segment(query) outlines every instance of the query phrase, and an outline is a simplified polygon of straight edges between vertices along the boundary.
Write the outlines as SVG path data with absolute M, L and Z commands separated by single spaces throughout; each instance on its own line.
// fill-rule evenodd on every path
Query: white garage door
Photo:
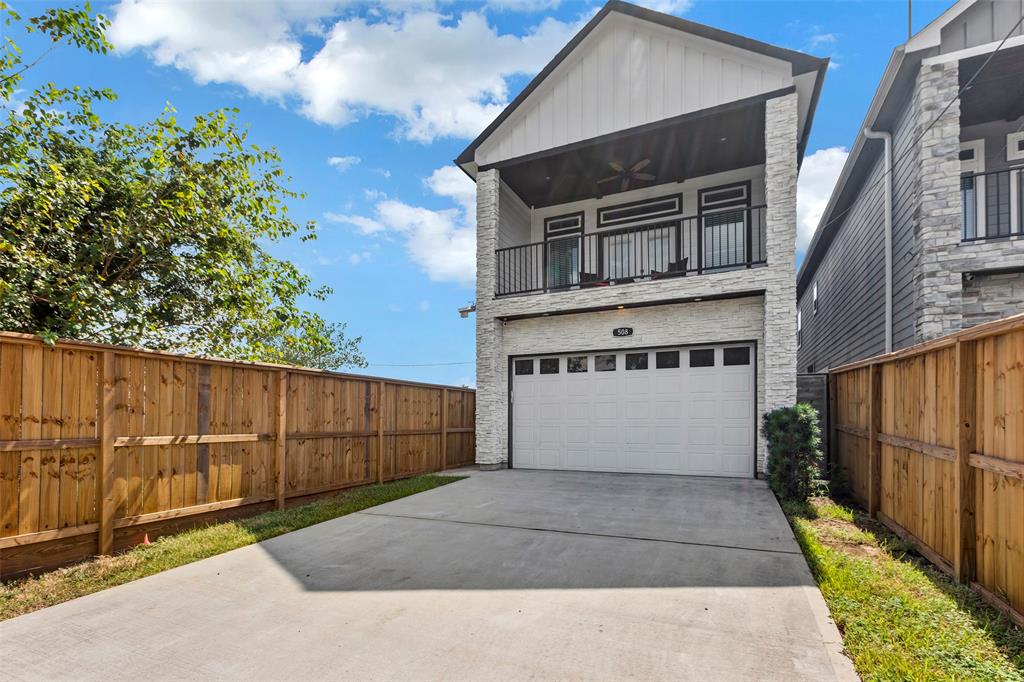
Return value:
M 724 346 L 550 355 L 514 359 L 512 383 L 512 464 L 513 468 L 575 470 L 753 477 L 755 440 L 755 353 L 752 345 L 734 344 Z

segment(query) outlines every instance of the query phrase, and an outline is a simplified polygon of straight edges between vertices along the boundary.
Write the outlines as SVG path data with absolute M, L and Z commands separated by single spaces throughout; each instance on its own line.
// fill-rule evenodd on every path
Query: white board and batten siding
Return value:
M 794 85 L 791 63 L 617 13 L 610 14 L 488 138 L 475 152 L 476 164 L 483 166 L 773 91 Z

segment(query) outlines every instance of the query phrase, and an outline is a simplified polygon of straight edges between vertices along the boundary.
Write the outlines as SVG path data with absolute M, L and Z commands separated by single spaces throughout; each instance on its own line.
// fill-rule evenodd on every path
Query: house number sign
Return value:
M 633 335 L 633 327 L 620 327 L 613 330 L 613 337 L 625 337 Z

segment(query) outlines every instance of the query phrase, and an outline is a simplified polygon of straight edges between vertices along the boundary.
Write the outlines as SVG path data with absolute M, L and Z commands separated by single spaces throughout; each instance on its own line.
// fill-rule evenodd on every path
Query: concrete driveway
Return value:
M 345 517 L 0 624 L 0 677 L 8 679 L 472 679 L 854 679 L 851 664 L 841 653 L 841 640 L 780 509 L 764 483 L 758 481 L 558 472 L 501 471 L 473 474 L 470 479 Z

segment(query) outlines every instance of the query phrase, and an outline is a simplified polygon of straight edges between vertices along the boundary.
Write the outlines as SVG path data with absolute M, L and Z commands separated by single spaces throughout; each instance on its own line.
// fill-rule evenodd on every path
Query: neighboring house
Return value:
M 501 114 L 455 161 L 477 182 L 477 462 L 493 466 L 750 477 L 765 467 L 765 453 L 756 427 L 764 411 L 794 403 L 796 396 L 795 276 L 796 180 L 827 61 L 614 0 L 606 5 Z
M 1024 89 L 1024 33 L 1019 25 L 1023 1 L 964 0 L 957 3 L 893 53 L 799 273 L 799 371 L 813 372 L 909 345 L 1024 310 Z M 958 101 L 956 95 L 991 57 L 990 63 Z M 891 136 L 892 173 L 886 173 L 886 139 Z M 993 55 L 1009 32 L 1005 45 Z

